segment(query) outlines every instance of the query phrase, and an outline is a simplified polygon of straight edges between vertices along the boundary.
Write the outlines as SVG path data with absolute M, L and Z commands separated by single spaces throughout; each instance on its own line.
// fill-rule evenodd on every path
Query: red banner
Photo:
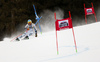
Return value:
M 67 19 L 57 20 L 55 23 L 56 27 L 56 31 L 60 31 L 59 30 L 68 28 L 72 28 L 72 19 L 70 18 L 65 18 Z
M 85 8 L 85 15 L 90 15 L 95 13 L 94 10 L 94 8 Z

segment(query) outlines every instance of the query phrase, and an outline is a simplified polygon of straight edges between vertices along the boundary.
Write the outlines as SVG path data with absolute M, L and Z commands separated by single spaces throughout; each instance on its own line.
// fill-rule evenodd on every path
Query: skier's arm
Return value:
M 34 28 L 35 32 L 35 37 L 37 37 L 37 29 L 35 25 L 36 24 L 32 24 Z
M 28 24 L 26 24 L 25 27 L 25 29 L 28 28 Z
M 28 23 L 25 27 L 25 29 L 29 30 L 29 28 Z
M 36 25 L 34 24 L 32 24 L 32 28 L 33 27 L 36 32 L 37 30 Z

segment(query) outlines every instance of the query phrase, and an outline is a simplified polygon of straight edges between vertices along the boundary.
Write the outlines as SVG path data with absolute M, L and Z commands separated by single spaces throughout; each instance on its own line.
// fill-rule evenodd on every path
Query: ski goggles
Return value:
M 32 23 L 30 20 L 28 23 Z

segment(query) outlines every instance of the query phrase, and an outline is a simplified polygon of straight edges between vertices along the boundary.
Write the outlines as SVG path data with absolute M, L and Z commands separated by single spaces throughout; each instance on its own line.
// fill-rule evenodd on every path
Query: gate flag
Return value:
M 69 18 L 65 18 L 67 19 L 58 20 L 54 23 L 56 23 L 56 31 L 58 31 L 62 29 L 71 28 L 72 28 L 72 21 L 71 20 L 73 19 Z
M 85 8 L 85 13 L 86 15 L 90 15 L 95 13 L 94 10 L 94 8 Z
M 71 15 L 69 10 L 69 18 L 59 20 L 57 19 L 56 18 L 56 13 L 54 13 L 55 17 L 55 21 L 56 19 L 55 24 L 56 34 L 56 40 L 57 50 L 57 54 L 59 54 L 58 49 L 58 42 L 57 35 L 57 31 L 59 31 L 63 29 L 68 29 L 72 28 L 73 36 L 75 45 L 76 53 L 77 51 L 76 41 L 75 38 L 74 31 L 72 23 L 72 20 Z
M 91 3 L 92 7 L 90 8 L 85 8 L 85 4 L 84 3 L 84 7 L 85 17 L 85 21 L 87 25 L 87 23 L 86 15 L 89 15 L 94 14 L 96 22 L 97 22 L 97 20 L 96 15 L 94 10 L 93 3 Z

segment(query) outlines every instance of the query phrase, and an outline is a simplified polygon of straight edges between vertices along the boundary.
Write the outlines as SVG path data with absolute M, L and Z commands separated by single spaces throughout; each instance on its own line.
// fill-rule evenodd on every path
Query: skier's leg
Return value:
M 28 39 L 29 39 L 29 35 L 30 37 L 33 33 L 33 29 L 32 29 L 28 30 L 28 32 L 26 34 L 25 38 Z
M 28 30 L 24 39 L 29 39 L 29 36 L 30 30 Z
M 20 41 L 20 39 L 26 36 L 26 32 L 17 38 L 15 39 L 19 41 Z
M 30 29 L 28 36 L 34 35 L 33 34 L 33 29 Z
M 37 37 L 37 30 L 35 30 L 35 37 Z
M 34 27 L 35 33 L 35 37 L 37 37 L 37 31 Z

